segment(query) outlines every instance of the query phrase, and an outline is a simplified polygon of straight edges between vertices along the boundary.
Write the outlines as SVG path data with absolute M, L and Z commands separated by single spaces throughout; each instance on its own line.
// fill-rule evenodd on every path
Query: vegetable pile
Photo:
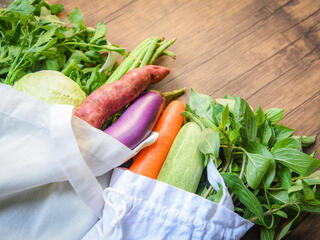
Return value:
M 26 74 L 43 70 L 53 70 L 61 72 L 75 81 L 87 95 L 95 90 L 107 82 L 113 82 L 120 79 L 126 72 L 136 67 L 152 64 L 156 59 L 162 55 L 168 55 L 175 58 L 174 53 L 165 50 L 176 40 L 166 41 L 157 37 L 153 39 L 149 38 L 144 41 L 133 51 L 130 54 L 126 53 L 125 49 L 109 43 L 106 38 L 107 28 L 103 22 L 99 22 L 96 28 L 86 27 L 81 13 L 77 7 L 69 13 L 68 16 L 71 26 L 55 15 L 64 10 L 62 4 L 51 5 L 43 0 L 16 0 L 6 9 L 0 9 L 0 83 L 12 85 Z M 119 54 L 123 55 L 125 59 L 118 68 L 115 63 Z
M 221 174 L 231 194 L 236 212 L 261 227 L 261 239 L 274 239 L 277 231 L 277 239 L 282 239 L 290 229 L 302 211 L 320 213 L 320 192 L 317 187 L 320 183 L 320 162 L 316 157 L 316 152 L 309 155 L 302 151 L 315 142 L 316 136 L 294 136 L 294 130 L 278 123 L 284 116 L 284 109 L 272 108 L 264 111 L 259 106 L 256 111 L 243 99 L 237 96 L 213 99 L 209 96 L 198 93 L 191 89 L 189 102 L 186 106 L 181 102 L 173 100 L 162 113 L 164 101 L 183 94 L 184 89 L 166 93 L 147 91 L 149 85 L 162 80 L 171 72 L 167 67 L 152 65 L 158 57 L 165 55 L 175 58 L 175 53 L 165 50 L 175 42 L 175 38 L 169 41 L 157 37 L 145 39 L 130 53 L 106 40 L 107 27 L 101 22 L 94 28 L 86 27 L 79 9 L 75 8 L 67 17 L 72 25 L 68 25 L 55 15 L 63 10 L 62 4 L 52 5 L 43 0 L 15 0 L 8 8 L 0 11 L 0 83 L 13 85 L 18 89 L 31 94 L 51 103 L 65 103 L 77 106 L 75 115 L 92 125 L 117 139 L 128 147 L 133 149 L 150 134 L 152 129 L 160 134 L 157 141 L 140 152 L 129 169 L 135 173 L 159 180 L 196 194 L 215 202 L 220 202 L 223 190 L 215 191 L 207 180 L 206 167 L 211 160 Z M 290 219 L 280 231 L 277 227 L 282 219 Z M 115 64 L 119 54 L 125 58 L 119 65 Z
M 310 155 L 303 152 L 304 148 L 309 146 L 315 142 L 316 136 L 294 136 L 294 130 L 278 123 L 284 117 L 284 109 L 270 108 L 264 112 L 260 106 L 254 112 L 251 106 L 243 99 L 237 96 L 213 100 L 211 97 L 196 92 L 191 89 L 189 102 L 183 115 L 191 121 L 196 123 L 202 130 L 201 140 L 199 144 L 199 149 L 205 157 L 205 166 L 213 158 L 215 165 L 221 173 L 228 188 L 233 197 L 235 210 L 245 218 L 261 226 L 261 239 L 274 239 L 277 227 L 281 219 L 293 218 L 283 228 L 278 231 L 278 239 L 282 239 L 299 216 L 301 211 L 320 213 L 320 192 L 318 188 L 320 181 L 320 161 L 315 157 L 316 151 Z M 197 193 L 210 200 L 218 202 L 222 196 L 222 192 L 213 190 L 206 178 L 206 174 L 203 174 Z

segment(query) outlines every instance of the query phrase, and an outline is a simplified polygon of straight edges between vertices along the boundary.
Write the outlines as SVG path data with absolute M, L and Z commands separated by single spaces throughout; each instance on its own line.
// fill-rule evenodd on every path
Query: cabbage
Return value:
M 60 72 L 57 71 L 47 70 L 37 72 L 28 74 L 24 76 L 18 81 L 14 84 L 14 88 L 22 92 L 24 92 L 36 97 L 51 104 L 65 104 L 77 106 L 81 104 L 85 100 L 86 96 L 77 83 L 71 79 Z

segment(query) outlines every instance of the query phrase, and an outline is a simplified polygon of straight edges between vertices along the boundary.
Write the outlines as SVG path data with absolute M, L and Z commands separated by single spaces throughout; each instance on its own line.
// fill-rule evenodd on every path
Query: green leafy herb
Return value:
M 199 149 L 206 155 L 208 160 L 212 155 L 219 161 L 217 165 L 233 198 L 236 212 L 240 214 L 245 218 L 261 226 L 261 239 L 274 239 L 277 232 L 280 238 L 287 234 L 301 211 L 320 213 L 320 193 L 317 188 L 320 183 L 320 173 L 317 169 L 320 165 L 320 161 L 315 158 L 315 152 L 310 155 L 303 152 L 303 147 L 309 146 L 315 142 L 315 136 L 293 136 L 294 130 L 278 123 L 284 117 L 284 109 L 270 108 L 264 113 L 260 105 L 254 113 L 251 106 L 243 99 L 237 96 L 227 96 L 213 100 L 209 97 L 191 90 L 189 104 L 183 114 L 187 120 L 196 122 L 203 130 L 202 142 Z M 218 195 L 211 187 L 204 176 L 199 187 L 198 193 L 210 200 L 215 201 Z M 280 221 L 294 215 L 295 212 L 296 216 L 286 225 L 281 229 L 276 228 Z

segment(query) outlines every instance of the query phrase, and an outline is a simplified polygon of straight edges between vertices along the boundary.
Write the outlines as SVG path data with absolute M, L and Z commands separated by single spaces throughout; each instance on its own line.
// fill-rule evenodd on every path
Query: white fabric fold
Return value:
M 182 239 L 223 240 L 233 240 L 240 239 L 254 224 L 241 217 L 237 214 L 221 204 L 209 201 L 197 195 L 155 180 L 142 176 L 133 173 L 128 170 L 118 168 L 113 171 L 110 187 L 104 190 L 104 200 L 113 204 L 105 204 L 103 216 L 82 240 L 108 239 L 119 240 L 143 240 L 152 239 L 159 240 L 163 239 L 170 240 Z

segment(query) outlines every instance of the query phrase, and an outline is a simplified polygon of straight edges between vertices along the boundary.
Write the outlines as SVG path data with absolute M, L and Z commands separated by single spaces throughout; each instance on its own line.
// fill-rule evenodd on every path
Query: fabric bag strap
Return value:
M 60 164 L 67 178 L 75 191 L 83 201 L 93 212 L 98 218 L 101 218 L 104 205 L 103 190 L 96 178 L 84 160 L 80 152 L 79 147 L 75 138 L 71 123 L 71 121 L 73 114 L 73 106 L 56 104 L 52 106 L 50 131 L 52 135 L 55 157 L 56 161 Z

